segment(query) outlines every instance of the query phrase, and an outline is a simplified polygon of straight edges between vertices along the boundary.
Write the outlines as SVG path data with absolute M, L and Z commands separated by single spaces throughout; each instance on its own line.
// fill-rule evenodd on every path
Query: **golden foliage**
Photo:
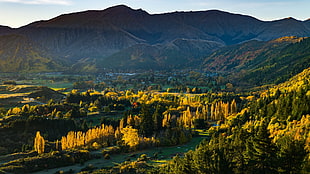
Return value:
M 72 131 L 71 131 L 66 135 L 68 136 L 63 136 L 61 140 L 61 144 L 62 150 L 81 147 L 88 145 L 92 146 L 95 142 L 104 146 L 108 145 L 108 144 L 113 142 L 115 139 L 115 133 L 114 129 L 111 125 L 107 126 L 106 127 L 103 123 L 100 127 L 98 127 L 90 129 L 85 133 L 81 131 L 76 132 Z
M 45 142 L 44 138 L 40 135 L 40 131 L 37 131 L 36 134 L 36 136 L 34 140 L 34 148 L 36 152 L 37 150 L 38 154 L 40 154 L 44 153 L 45 146 Z
M 308 152 L 310 152 L 310 137 L 309 139 L 310 131 L 310 115 L 306 115 L 302 117 L 300 121 L 295 120 L 291 121 L 292 122 L 287 121 L 286 125 L 274 121 L 274 119 L 271 120 L 268 126 L 268 128 L 270 132 L 270 137 L 273 138 L 274 143 L 275 142 L 280 138 L 284 136 L 288 136 L 295 140 L 300 141 L 305 141 L 305 150 Z
M 142 148 L 148 146 L 152 146 L 156 144 L 158 144 L 158 140 L 157 140 L 153 137 L 149 138 L 145 137 L 140 137 L 138 133 L 138 129 L 135 129 L 130 126 L 127 126 L 121 130 L 122 135 L 123 133 L 122 139 L 126 145 L 127 145 L 132 149 L 137 149 L 139 145 Z
M 121 131 L 121 132 L 123 135 L 122 139 L 125 143 L 126 144 L 130 146 L 132 148 L 136 147 L 139 143 L 140 138 L 139 140 L 138 130 L 131 127 L 132 126 L 128 126 L 124 128 Z

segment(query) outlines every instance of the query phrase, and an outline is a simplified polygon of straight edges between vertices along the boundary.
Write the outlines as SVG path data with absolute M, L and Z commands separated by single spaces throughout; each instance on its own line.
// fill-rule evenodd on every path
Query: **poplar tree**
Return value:
M 36 136 L 34 140 L 34 148 L 36 152 L 37 150 L 38 154 L 40 154 L 44 153 L 45 143 L 45 142 L 44 138 L 40 135 L 40 131 L 37 131 L 36 134 Z

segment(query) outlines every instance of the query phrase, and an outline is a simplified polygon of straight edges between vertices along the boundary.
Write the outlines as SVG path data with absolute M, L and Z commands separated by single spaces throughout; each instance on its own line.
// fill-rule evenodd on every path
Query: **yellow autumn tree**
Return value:
M 135 148 L 139 143 L 139 139 L 138 130 L 131 127 L 132 126 L 128 126 L 124 128 L 121 131 L 122 135 L 123 133 L 123 137 L 122 139 L 125 143 L 126 144 L 130 146 L 130 148 Z
M 85 132 L 86 133 L 79 131 L 77 132 L 71 131 L 65 136 L 63 136 L 61 140 L 61 144 L 62 150 L 77 148 L 89 145 L 91 145 L 96 142 L 96 143 L 100 145 L 107 146 L 113 143 L 115 139 L 115 132 L 114 128 L 110 125 L 105 125 L 103 124 L 99 127 L 92 128 Z
M 45 142 L 44 138 L 40 135 L 40 131 L 37 131 L 36 136 L 34 140 L 34 148 L 36 152 L 37 150 L 38 154 L 40 154 L 44 153 L 45 143 Z

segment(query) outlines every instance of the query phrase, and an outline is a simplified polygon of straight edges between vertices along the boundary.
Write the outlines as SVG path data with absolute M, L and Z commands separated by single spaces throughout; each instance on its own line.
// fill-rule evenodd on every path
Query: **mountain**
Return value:
M 264 84 L 279 83 L 287 80 L 294 75 L 299 73 L 310 66 L 310 38 L 296 37 L 283 37 L 269 41 L 251 41 L 244 43 L 223 48 L 216 51 L 209 56 L 204 60 L 203 67 L 204 71 L 217 72 L 226 74 L 230 74 L 228 78 L 236 82 L 237 81 L 242 84 L 262 85 Z
M 0 24 L 0 35 L 3 35 L 7 34 L 12 31 L 12 28 L 5 26 L 1 26 Z
M 0 53 L 0 61 L 9 63 L 12 58 L 22 62 L 39 57 L 46 60 L 40 62 L 46 67 L 41 69 L 19 66 L 13 69 L 1 67 L 0 72 L 15 71 L 62 71 L 64 66 L 69 71 L 98 72 L 105 68 L 126 69 L 158 69 L 170 67 L 184 68 L 190 66 L 200 64 L 204 56 L 222 47 L 241 43 L 252 40 L 267 41 L 285 36 L 293 36 L 304 37 L 310 35 L 309 21 L 300 21 L 290 18 L 269 22 L 261 21 L 252 17 L 215 10 L 190 12 L 176 12 L 160 14 L 150 14 L 141 9 L 133 9 L 123 5 L 119 5 L 103 10 L 93 10 L 62 15 L 46 21 L 38 21 L 16 29 L 0 27 L 0 50 L 6 50 Z M 37 53 L 36 56 L 28 53 L 25 60 L 25 51 L 15 54 L 17 45 L 26 50 L 32 50 Z M 12 42 L 11 46 L 4 44 L 8 42 Z M 14 37 L 14 45 L 10 37 Z M 49 61 L 53 63 L 45 64 Z
M 40 49 L 40 46 L 36 44 L 23 35 L 13 34 L 9 34 L 11 35 L 6 35 L 0 36 L 0 72 L 35 72 L 54 71 L 55 69 L 59 70 L 64 69 L 59 62 L 55 62 L 55 60 L 51 59 L 46 52 L 42 49 Z
M 223 45 L 217 42 L 204 40 L 177 39 L 176 39 L 168 43 L 158 45 L 138 44 L 123 50 L 106 58 L 100 64 L 102 64 L 104 68 L 121 68 L 125 69 L 129 67 L 136 69 L 147 69 L 145 68 L 154 69 L 180 68 L 187 67 L 197 65 L 202 61 L 202 55 L 206 55 L 219 48 L 223 46 Z

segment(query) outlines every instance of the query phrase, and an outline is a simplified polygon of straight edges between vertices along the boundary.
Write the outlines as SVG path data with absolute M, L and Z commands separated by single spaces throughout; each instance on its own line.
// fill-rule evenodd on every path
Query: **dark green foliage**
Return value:
M 257 133 L 255 133 L 254 137 L 252 137 L 248 138 L 246 145 L 246 149 L 245 156 L 247 160 L 247 170 L 251 173 L 277 173 L 276 171 L 277 161 L 276 154 L 277 150 L 275 146 L 271 141 L 273 139 L 269 138 L 270 134 L 268 130 L 267 129 L 268 123 L 264 118 L 259 125 Z
M 223 146 L 227 147 L 228 144 L 224 144 L 224 140 L 221 136 L 212 142 L 208 144 L 202 143 L 199 145 L 195 151 L 190 151 L 185 154 L 183 158 L 177 156 L 164 167 L 160 169 L 160 173 L 185 173 L 183 174 L 190 173 L 224 173 L 228 174 L 233 172 L 231 165 L 228 160 L 229 153 L 228 149 L 224 148 Z
M 211 173 L 209 174 L 218 173 L 240 173 L 244 174 L 253 173 L 261 174 L 280 173 L 300 173 L 306 163 L 307 154 L 304 148 L 304 142 L 294 140 L 290 137 L 283 137 L 276 143 L 273 142 L 267 129 L 269 122 L 263 118 L 255 129 L 253 133 L 246 132 L 242 127 L 235 127 L 232 135 L 228 138 L 222 135 L 214 136 L 209 140 L 205 140 L 197 147 L 195 151 L 189 151 L 182 157 L 177 156 L 172 160 L 168 162 L 166 166 L 160 168 L 160 173 Z
M 154 127 L 154 121 L 152 115 L 152 113 L 150 111 L 150 106 L 148 105 L 142 105 L 141 114 L 141 123 L 139 129 L 139 133 L 144 136 L 146 137 L 150 137 L 153 133 Z M 156 118 L 157 120 L 157 117 Z
M 207 122 L 203 119 L 195 119 L 194 122 L 194 127 L 198 129 L 205 129 L 209 128 L 208 123 L 209 122 Z
M 56 151 L 46 154 L 44 154 L 40 156 L 21 158 L 17 160 L 6 163 L 0 165 L 0 171 L 2 170 L 9 173 L 30 173 L 38 171 L 45 169 L 61 167 L 71 165 L 77 163 L 82 160 L 86 161 L 90 159 L 90 154 L 89 152 L 84 150 L 85 151 L 78 151 L 60 152 Z
M 163 118 L 162 114 L 164 109 L 165 111 L 165 108 L 163 106 L 159 105 L 158 106 L 157 104 L 156 109 L 153 115 L 152 114 L 152 118 L 154 123 L 154 131 L 157 132 L 162 129 L 162 122 Z
M 285 120 L 290 116 L 290 120 L 300 120 L 303 115 L 309 114 L 310 108 L 309 104 L 307 103 L 310 103 L 310 96 L 306 94 L 309 89 L 309 85 L 306 85 L 305 88 L 300 88 L 299 90 L 285 93 L 281 94 L 278 91 L 275 96 L 260 98 L 259 100 L 254 102 L 250 105 L 250 109 L 249 114 L 253 116 L 256 115 L 256 116 L 267 117 L 269 118 L 275 115 L 278 119 Z
M 309 164 L 309 153 L 306 149 L 306 145 L 307 131 L 301 139 L 296 133 L 284 135 L 280 135 L 278 140 L 270 135 L 269 125 L 273 126 L 282 124 L 277 131 L 284 129 L 290 133 L 292 132 L 284 127 L 299 121 L 305 115 L 310 113 L 309 105 L 310 101 L 309 96 L 309 83 L 305 83 L 294 90 L 287 91 L 283 90 L 275 90 L 274 94 L 259 98 L 250 102 L 250 105 L 244 105 L 248 108 L 242 112 L 237 114 L 228 124 L 231 126 L 225 130 L 221 130 L 213 134 L 212 138 L 203 142 L 193 151 L 188 152 L 182 157 L 176 157 L 165 166 L 160 168 L 160 173 L 238 173 L 242 174 L 255 173 L 259 174 L 286 173 L 308 173 L 310 169 L 306 166 Z
M 2 137 L 2 141 L 0 141 L 0 147 L 5 148 L 10 153 L 15 151 L 18 152 L 24 150 L 32 150 L 32 148 L 27 148 L 33 146 L 33 142 L 35 135 L 36 131 L 40 131 L 44 137 L 50 141 L 54 141 L 61 138 L 61 136 L 65 135 L 68 131 L 78 130 L 78 127 L 73 120 L 65 120 L 61 119 L 53 120 L 49 120 L 44 118 L 36 117 L 32 117 L 26 120 L 17 120 L 9 122 L 7 126 L 0 128 L 0 137 Z
M 294 140 L 292 137 L 284 136 L 282 137 L 281 137 L 277 144 L 277 145 L 279 149 L 277 156 L 278 154 L 278 166 L 280 166 L 279 172 L 282 173 L 287 173 L 296 174 L 301 173 L 301 172 L 305 158 L 307 154 L 306 150 L 304 149 L 305 143 L 306 142 Z
M 122 111 L 127 107 L 131 106 L 131 104 L 129 100 L 123 99 L 121 100 L 115 99 L 101 95 L 90 95 L 89 92 L 84 93 L 86 94 L 78 93 L 69 93 L 66 98 L 65 100 L 67 103 L 74 104 L 79 104 L 82 102 L 85 106 L 85 104 L 89 104 L 91 103 L 99 109 L 100 109 L 104 110 L 104 106 L 110 107 L 108 108 L 111 110 L 120 110 Z

